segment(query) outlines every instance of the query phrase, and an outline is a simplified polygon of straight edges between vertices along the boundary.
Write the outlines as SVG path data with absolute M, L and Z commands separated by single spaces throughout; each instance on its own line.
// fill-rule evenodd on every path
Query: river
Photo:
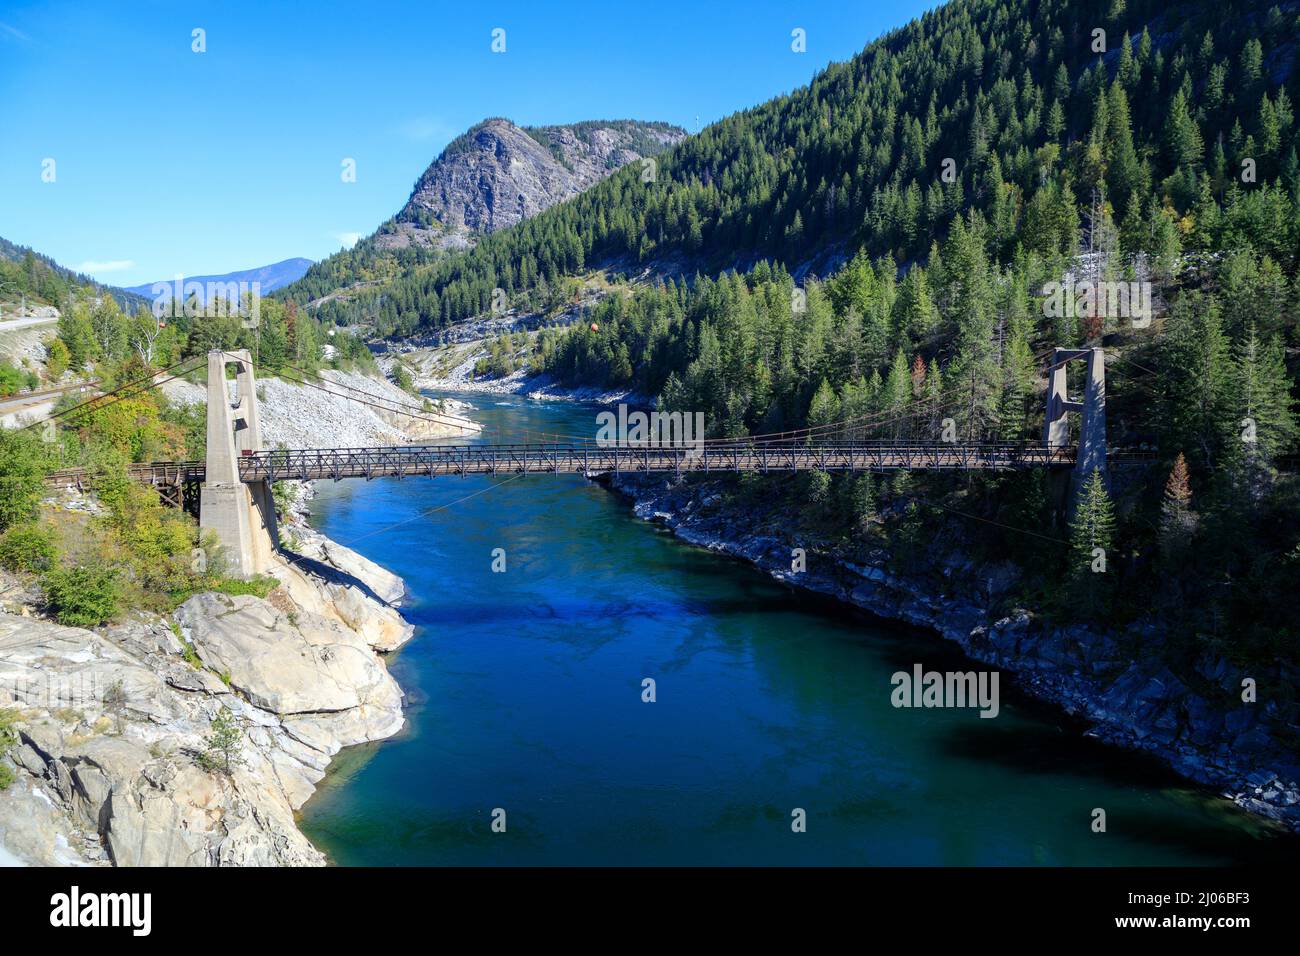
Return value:
M 794 593 L 744 564 L 702 551 L 633 516 L 627 501 L 577 476 L 537 476 L 318 482 L 312 524 L 405 578 L 416 638 L 388 662 L 408 698 L 408 725 L 398 738 L 341 752 L 302 815 L 303 830 L 337 864 L 683 864 L 1158 865 L 1246 863 L 1291 858 L 1296 846 L 1270 826 L 1142 758 L 1091 742 L 1054 710 L 1016 697 L 1003 674 L 1001 713 L 985 720 L 974 710 L 893 708 L 890 676 L 919 662 L 933 671 L 976 667 L 935 636 L 876 622 L 842 607 Z M 475 417 L 499 440 L 525 440 L 529 431 L 595 434 L 595 407 L 475 394 Z M 1094 808 L 1106 812 L 1106 833 L 1092 832 Z M 643 678 L 655 680 L 655 702 L 642 702 Z M 806 832 L 791 829 L 795 809 L 805 811 Z M 495 809 L 504 810 L 505 833 L 492 830 Z M 505 571 L 493 571 L 494 549 L 504 549 Z

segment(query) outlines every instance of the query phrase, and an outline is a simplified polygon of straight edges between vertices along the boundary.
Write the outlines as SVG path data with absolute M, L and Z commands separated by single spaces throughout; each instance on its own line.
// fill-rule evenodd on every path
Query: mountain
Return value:
M 490 118 L 453 140 L 420 176 L 405 206 L 371 236 L 311 267 L 304 278 L 287 289 L 283 296 L 326 307 L 321 315 L 343 322 L 360 318 L 375 322 L 368 290 L 443 257 L 447 252 L 472 248 L 482 236 L 515 226 L 552 206 L 581 194 L 619 169 L 643 158 L 657 157 L 687 136 L 683 129 L 665 123 L 618 120 L 522 128 L 503 118 Z M 390 328 L 400 321 L 392 301 L 377 307 L 386 314 L 378 323 Z
M 572 200 L 375 290 L 437 326 L 483 310 L 498 286 L 527 307 L 586 269 L 670 279 L 626 284 L 567 327 L 543 329 L 531 344 L 544 371 L 564 384 L 655 395 L 665 410 L 702 415 L 710 436 L 770 435 L 810 427 L 821 438 L 1041 442 L 1049 361 L 1057 348 L 1103 350 L 1106 431 L 1112 448 L 1151 450 L 1150 466 L 1095 473 L 1076 499 L 1043 471 L 974 476 L 930 471 L 878 477 L 829 474 L 735 482 L 706 500 L 731 499 L 742 541 L 752 539 L 752 500 L 804 523 L 774 531 L 788 545 L 819 538 L 824 551 L 867 566 L 887 552 L 891 574 L 928 574 L 936 594 L 961 577 L 978 590 L 985 571 L 1009 562 L 1016 582 L 999 599 L 983 589 L 973 600 L 990 612 L 1088 625 L 1082 646 L 1120 649 L 1112 675 L 1132 675 L 1126 656 L 1167 668 L 1161 687 L 1206 688 L 1236 705 L 1226 661 L 1290 689 L 1300 666 L 1300 479 L 1295 472 L 1300 325 L 1300 2 L 953 0 L 813 78 L 810 86 L 719 122 L 664 155 L 652 188 L 621 172 Z M 712 540 L 726 539 L 716 512 L 702 508 Z M 1093 299 L 1060 307 L 1061 285 Z M 494 346 L 514 362 L 517 339 Z
M 1157 0 L 955 0 L 876 40 L 848 62 L 832 64 L 802 88 L 712 124 L 659 157 L 654 183 L 625 168 L 570 200 L 485 238 L 472 249 L 430 261 L 401 262 L 398 272 L 365 274 L 369 290 L 353 304 L 354 317 L 376 319 L 383 329 L 389 304 L 408 322 L 435 327 L 486 311 L 495 287 L 523 300 L 595 265 L 624 272 L 713 273 L 766 258 L 784 263 L 795 273 L 826 272 L 858 250 L 902 264 L 923 261 L 957 221 L 977 211 L 987 228 L 982 238 L 989 257 L 1003 262 L 1017 253 L 1054 256 L 1075 242 L 1079 218 L 1106 205 L 1128 250 L 1168 240 L 1167 213 L 1179 233 L 1204 246 L 1211 200 L 1219 206 L 1229 234 L 1239 219 L 1283 216 L 1282 199 L 1297 187 L 1297 3 L 1189 1 L 1174 8 Z M 1274 257 L 1295 255 L 1294 225 L 1284 225 L 1265 241 Z M 1239 175 L 1249 158 L 1254 180 L 1245 184 Z
M 185 276 L 183 281 L 201 283 L 205 290 L 208 283 L 259 283 L 261 293 L 265 294 L 288 285 L 301 278 L 313 264 L 311 260 L 301 257 L 288 259 L 269 265 L 217 275 Z M 128 287 L 127 291 L 134 292 L 152 299 L 154 282 Z M 174 277 L 157 280 L 170 286 L 174 284 Z M 205 295 L 200 294 L 198 299 L 203 300 Z
M 579 123 L 572 125 L 521 128 L 501 117 L 486 120 L 454 140 L 420 177 L 405 207 L 375 235 L 378 248 L 400 248 L 412 243 L 464 248 L 471 245 L 473 236 L 509 227 L 589 188 L 615 170 L 640 158 L 654 156 L 684 137 L 684 131 L 666 124 L 625 121 Z
M 148 307 L 148 300 L 132 291 L 105 285 L 88 276 L 63 266 L 49 257 L 0 237 L 0 293 L 7 302 L 19 302 L 25 297 L 28 306 L 46 305 L 61 306 L 68 296 L 96 297 L 105 294 L 111 295 L 124 311 L 133 312 L 140 306 Z

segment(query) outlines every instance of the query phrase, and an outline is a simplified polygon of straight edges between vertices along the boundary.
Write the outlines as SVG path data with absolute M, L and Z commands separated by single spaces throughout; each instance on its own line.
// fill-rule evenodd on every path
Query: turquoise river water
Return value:
M 793 592 L 746 565 L 683 544 L 667 532 L 633 516 L 628 501 L 576 476 L 478 477 L 318 483 L 312 524 L 405 578 L 410 594 L 405 609 L 418 634 L 388 662 L 408 698 L 408 727 L 391 741 L 344 750 L 301 815 L 305 833 L 338 864 L 642 864 L 1155 865 L 1248 863 L 1291 857 L 1296 844 L 1249 815 L 1138 757 L 1091 742 L 1053 710 L 1016 697 L 1003 674 L 1001 714 L 982 720 L 975 710 L 893 708 L 890 676 L 898 670 L 975 667 L 934 635 L 902 629 Z M 594 434 L 595 407 L 473 395 L 474 416 L 506 441 L 529 430 Z M 1092 810 L 1107 813 L 1107 832 L 1092 832 Z M 656 702 L 641 701 L 645 677 L 656 680 Z M 806 833 L 791 830 L 794 809 L 806 812 Z M 505 549 L 506 572 L 491 570 L 496 548 Z M 492 831 L 496 808 L 505 810 L 505 833 Z

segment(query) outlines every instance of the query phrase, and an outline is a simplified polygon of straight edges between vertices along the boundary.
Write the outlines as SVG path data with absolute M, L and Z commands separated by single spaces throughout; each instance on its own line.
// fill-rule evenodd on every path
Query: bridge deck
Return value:
M 588 443 L 466 444 L 279 450 L 241 456 L 238 467 L 243 481 L 306 480 L 484 474 L 558 474 L 734 472 L 953 470 L 1009 470 L 1042 467 L 1070 467 L 1075 463 L 1076 449 L 1009 443 L 883 442 L 815 444 L 742 443 L 701 447 L 604 446 Z M 128 466 L 133 478 L 156 485 L 172 486 L 205 480 L 203 462 L 156 462 Z M 83 469 L 71 469 L 50 474 L 48 481 L 56 485 L 78 485 L 87 477 Z M 1113 465 L 1152 460 L 1154 452 L 1114 452 L 1109 459 Z

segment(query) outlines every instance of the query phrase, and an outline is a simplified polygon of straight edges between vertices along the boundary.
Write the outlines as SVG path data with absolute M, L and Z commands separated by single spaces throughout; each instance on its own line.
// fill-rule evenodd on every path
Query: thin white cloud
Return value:
M 405 138 L 415 141 L 426 141 L 439 138 L 448 139 L 456 132 L 447 124 L 435 118 L 426 116 L 419 116 L 408 120 L 400 124 L 397 128 L 398 133 Z
M 12 37 L 27 43 L 33 42 L 32 38 L 19 29 L 0 20 L 0 35 L 4 35 Z
M 116 272 L 124 271 L 133 268 L 135 264 L 132 260 L 119 260 L 99 261 L 91 260 L 82 263 L 76 267 L 76 271 L 87 274 L 94 275 L 99 273 Z
M 332 237 L 338 241 L 346 248 L 350 248 L 356 244 L 361 237 L 361 232 L 342 232 L 332 234 Z

